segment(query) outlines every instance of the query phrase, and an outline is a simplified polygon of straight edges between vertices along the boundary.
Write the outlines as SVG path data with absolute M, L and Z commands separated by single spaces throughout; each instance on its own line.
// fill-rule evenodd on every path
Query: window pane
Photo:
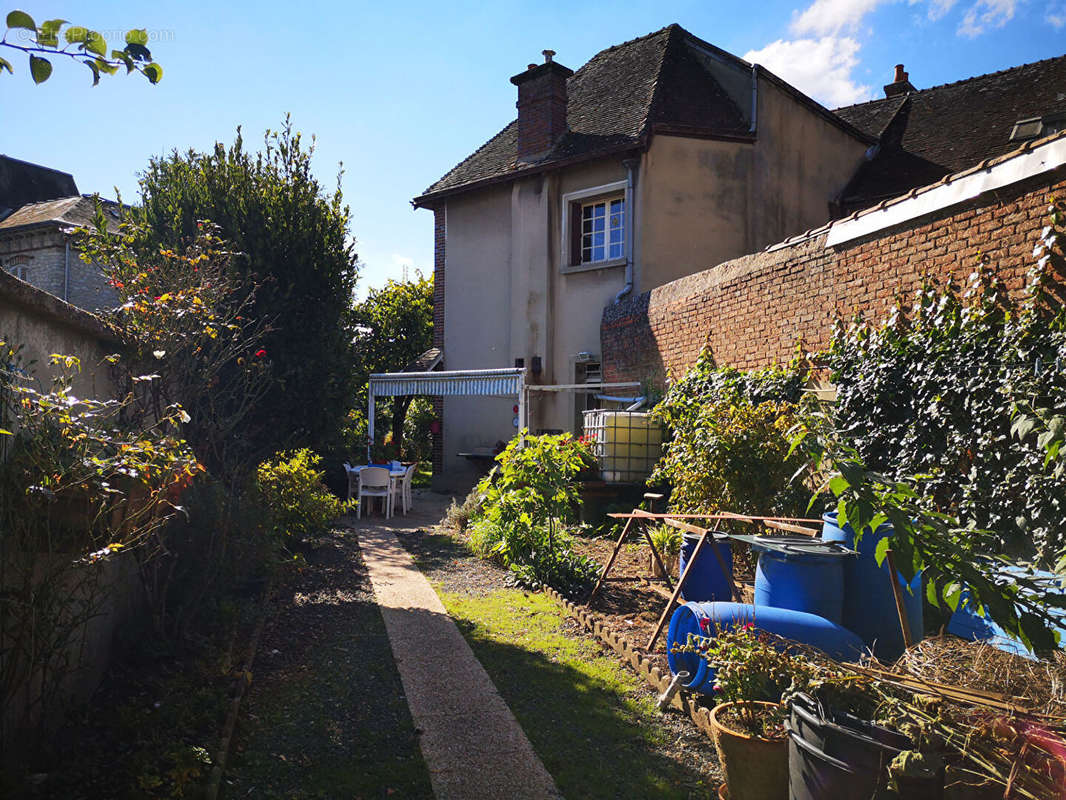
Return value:
M 610 246 L 610 258 L 612 259 L 623 258 L 623 248 L 621 244 L 617 243 L 612 243 Z
M 602 242 L 601 244 L 593 248 L 593 255 L 591 260 L 594 262 L 597 261 L 601 261 L 605 260 L 604 249 Z
M 601 232 L 593 233 L 592 240 L 594 246 L 602 247 L 604 243 L 604 234 Z
M 605 221 L 603 217 L 598 217 L 593 220 L 593 229 L 596 231 L 603 231 L 605 226 Z
M 623 238 L 623 231 L 619 228 L 612 228 L 610 231 L 610 243 L 618 243 L 622 242 Z

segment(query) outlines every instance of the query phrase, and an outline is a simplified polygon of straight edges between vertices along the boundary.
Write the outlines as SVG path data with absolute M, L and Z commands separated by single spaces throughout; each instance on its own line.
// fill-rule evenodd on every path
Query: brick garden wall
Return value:
M 604 381 L 623 381 L 679 375 L 692 365 L 703 347 L 709 346 L 718 364 L 749 368 L 789 361 L 799 342 L 807 352 L 826 346 L 834 318 L 861 313 L 880 320 L 900 294 L 909 301 L 925 273 L 940 279 L 966 279 L 981 256 L 988 257 L 1012 293 L 1023 289 L 1037 236 L 1045 223 L 1049 195 L 1066 195 L 1066 167 L 1031 180 L 992 192 L 966 204 L 827 250 L 825 233 L 770 252 L 752 254 L 684 278 L 606 308 L 600 325 Z

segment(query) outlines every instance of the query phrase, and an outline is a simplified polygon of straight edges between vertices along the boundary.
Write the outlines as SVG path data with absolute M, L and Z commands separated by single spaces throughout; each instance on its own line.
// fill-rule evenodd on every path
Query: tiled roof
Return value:
M 78 191 L 73 178 L 70 174 L 0 154 L 0 220 L 15 210 L 27 204 L 75 195 Z
M 443 351 L 439 348 L 433 347 L 423 353 L 404 368 L 403 372 L 424 372 L 433 370 L 440 364 L 443 358 Z
M 95 201 L 92 195 L 75 195 L 75 196 L 24 205 L 0 222 L 0 232 L 23 227 L 50 223 L 72 227 L 91 226 L 95 213 Z M 118 204 L 113 201 L 101 200 L 110 229 L 118 226 Z
M 1016 149 L 1021 142 L 1009 140 L 1015 122 L 1066 110 L 1066 55 L 939 86 L 838 109 L 834 113 L 863 131 L 881 138 L 881 146 L 874 159 L 863 165 L 843 194 L 843 212 L 851 211 L 904 192 Z
M 709 51 L 721 52 L 674 24 L 653 33 L 607 49 L 595 56 L 568 79 L 567 131 L 538 167 L 636 147 L 655 124 L 664 124 L 726 135 L 748 135 L 747 115 L 728 95 L 709 70 Z M 430 195 L 465 187 L 489 178 L 505 177 L 519 169 L 517 158 L 517 122 L 513 122 L 427 189 L 420 201 Z

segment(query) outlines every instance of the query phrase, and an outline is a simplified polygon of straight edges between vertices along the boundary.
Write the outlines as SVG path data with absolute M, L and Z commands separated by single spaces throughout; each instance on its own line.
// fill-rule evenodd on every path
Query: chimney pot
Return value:
M 885 97 L 892 97 L 915 91 L 915 87 L 910 83 L 908 74 L 905 70 L 903 64 L 896 64 L 894 72 L 894 78 L 892 82 L 884 87 Z
M 545 63 L 551 63 L 556 52 L 550 49 L 546 49 L 542 51 L 542 53 L 545 59 Z
M 897 64 L 895 67 L 895 73 L 894 77 L 893 82 L 902 82 L 908 80 L 908 74 L 904 70 L 904 64 Z
M 527 70 L 531 70 L 536 68 L 537 64 L 533 63 L 529 63 L 527 66 Z

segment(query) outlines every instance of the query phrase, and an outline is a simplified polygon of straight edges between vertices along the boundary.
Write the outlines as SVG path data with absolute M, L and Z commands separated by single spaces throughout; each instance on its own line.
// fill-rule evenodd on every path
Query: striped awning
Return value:
M 525 370 L 521 368 L 466 370 L 429 372 L 384 373 L 370 375 L 369 391 L 372 396 L 419 395 L 442 396 L 483 396 L 516 397 L 522 392 Z

